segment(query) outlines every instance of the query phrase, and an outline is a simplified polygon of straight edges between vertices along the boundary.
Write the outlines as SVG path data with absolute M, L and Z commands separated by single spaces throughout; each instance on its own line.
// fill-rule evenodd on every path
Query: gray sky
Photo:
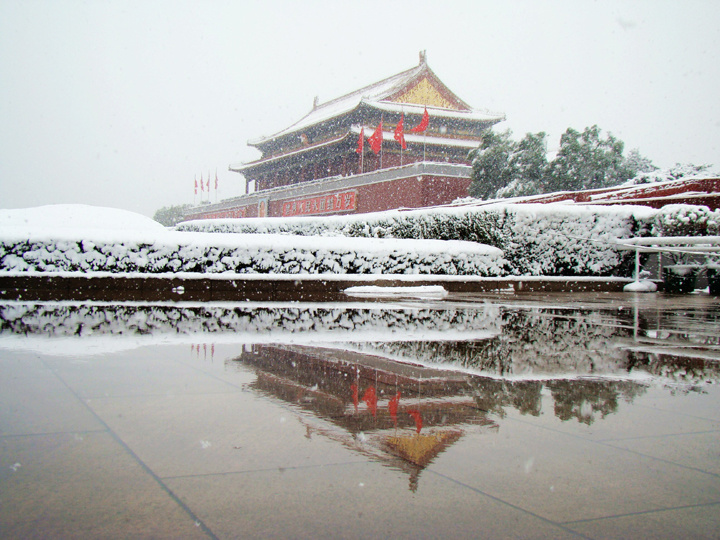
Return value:
M 121 208 L 151 216 L 161 206 L 193 202 L 193 178 L 218 173 L 220 199 L 241 193 L 243 177 L 227 170 L 229 164 L 257 158 L 257 151 L 246 146 L 246 141 L 282 129 L 308 113 L 317 94 L 322 102 L 417 65 L 419 50 L 426 50 L 430 67 L 457 95 L 474 107 L 504 112 L 508 120 L 497 127 L 512 129 L 517 139 L 527 132 L 547 131 L 549 150 L 556 149 L 564 129 L 599 125 L 662 167 L 685 162 L 720 164 L 720 2 L 692 0 L 521 2 L 435 0 L 431 1 L 226 1 L 0 0 L 0 207 L 17 208 L 59 203 L 78 203 Z

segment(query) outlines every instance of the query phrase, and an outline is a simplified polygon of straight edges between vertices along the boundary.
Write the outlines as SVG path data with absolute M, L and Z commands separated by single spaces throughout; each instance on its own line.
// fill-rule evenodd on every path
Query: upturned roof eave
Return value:
M 275 162 L 325 147 L 331 146 L 341 142 L 352 134 L 352 130 L 340 136 L 317 144 L 301 147 L 295 150 L 279 155 L 266 158 L 262 158 L 250 162 L 237 164 L 238 165 L 230 165 L 229 170 L 233 172 L 239 172 L 259 166 Z
M 430 112 L 430 118 L 456 119 L 488 123 L 492 124 L 506 120 L 505 114 L 472 109 L 464 111 L 407 103 L 398 103 L 386 101 L 373 101 L 366 99 L 362 99 L 351 108 L 337 112 L 335 115 L 320 119 L 315 123 L 302 126 L 294 130 L 289 129 L 272 139 L 266 139 L 263 143 L 268 143 L 296 133 L 300 131 L 317 125 L 330 120 L 352 115 L 364 107 L 386 112 L 401 113 L 421 115 L 426 107 Z
M 256 147 L 269 143 L 285 135 L 291 134 L 316 124 L 342 115 L 355 109 L 362 100 L 371 96 L 376 100 L 388 97 L 395 94 L 402 88 L 425 72 L 432 73 L 425 62 L 419 65 L 397 74 L 319 105 L 299 120 L 290 126 L 270 136 L 248 140 L 248 145 Z
M 344 135 L 313 145 L 302 147 L 287 153 L 229 166 L 229 171 L 242 173 L 247 170 L 281 161 L 289 158 L 298 156 L 316 150 L 342 143 L 349 139 L 354 141 L 360 132 L 361 127 L 365 129 L 365 133 L 368 137 L 374 128 L 370 126 L 353 125 Z M 480 143 L 480 139 L 459 139 L 447 137 L 428 136 L 424 134 L 417 134 L 405 133 L 406 143 L 426 144 L 430 146 L 447 146 L 471 149 L 476 148 Z M 383 142 L 394 142 L 394 131 L 383 131 Z

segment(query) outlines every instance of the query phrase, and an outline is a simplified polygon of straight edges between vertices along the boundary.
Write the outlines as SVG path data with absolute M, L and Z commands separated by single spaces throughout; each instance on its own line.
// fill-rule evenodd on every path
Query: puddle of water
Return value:
M 332 304 L 191 304 L 5 302 L 0 307 L 0 367 L 3 387 L 0 420 L 0 492 L 5 493 L 0 518 L 4 535 L 123 534 L 145 525 L 157 535 L 233 536 L 240 526 L 250 537 L 276 533 L 314 536 L 344 526 L 351 537 L 374 530 L 338 497 L 338 484 L 352 500 L 360 483 L 391 494 L 358 504 L 365 516 L 381 516 L 389 505 L 403 513 L 421 502 L 436 534 L 446 518 L 472 531 L 483 520 L 459 503 L 448 509 L 442 501 L 481 498 L 490 515 L 502 520 L 519 513 L 514 533 L 538 532 L 538 519 L 548 536 L 595 530 L 597 520 L 621 529 L 624 515 L 720 503 L 720 302 L 706 296 L 541 295 L 514 298 L 455 296 L 441 301 Z M 96 522 L 113 508 L 132 517 L 111 520 L 99 530 Z M 165 522 L 136 507 L 138 499 L 161 509 Z M 417 523 L 401 521 L 400 536 L 422 532 Z M 111 487 L 103 498 L 91 496 L 98 483 Z M 223 488 L 236 495 L 233 503 L 216 497 Z M 242 487 L 248 479 L 259 479 L 254 491 Z M 58 495 L 38 503 L 49 488 Z M 314 494 L 298 502 L 292 492 Z M 654 488 L 651 498 L 637 483 Z M 714 523 L 709 505 L 704 523 Z M 254 508 L 255 520 L 240 510 Z M 86 503 L 81 512 L 72 500 Z

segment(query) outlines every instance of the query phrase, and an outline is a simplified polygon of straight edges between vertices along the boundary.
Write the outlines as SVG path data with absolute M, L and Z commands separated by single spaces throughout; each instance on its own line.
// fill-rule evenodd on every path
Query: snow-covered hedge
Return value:
M 65 232 L 23 235 L 0 234 L 0 272 L 70 272 L 161 273 L 316 274 L 427 274 L 497 276 L 503 273 L 502 251 L 491 247 L 467 242 L 388 240 L 381 241 L 361 238 L 318 238 L 281 235 L 244 235 L 190 234 L 164 231 L 154 234 L 96 232 L 79 237 L 78 233 Z
M 717 234 L 720 227 L 720 211 L 713 212 L 706 206 L 681 204 L 667 205 L 658 211 L 653 223 L 653 236 L 704 236 Z
M 589 206 L 554 204 L 498 204 L 483 206 L 473 206 L 402 212 L 398 211 L 328 218 L 216 220 L 195 221 L 179 224 L 178 230 L 187 231 L 254 233 L 278 233 L 300 235 L 340 235 L 356 237 L 429 239 L 470 241 L 494 246 L 502 250 L 508 265 L 506 269 L 509 274 L 518 275 L 618 276 L 629 275 L 632 267 L 632 256 L 630 252 L 617 250 L 612 240 L 646 234 L 656 210 L 643 207 L 619 206 Z

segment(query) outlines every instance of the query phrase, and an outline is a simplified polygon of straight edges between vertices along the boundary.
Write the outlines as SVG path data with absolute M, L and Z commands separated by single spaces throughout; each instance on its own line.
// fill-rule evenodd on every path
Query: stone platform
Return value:
M 627 278 L 518 277 L 500 278 L 480 278 L 476 277 L 399 275 L 393 276 L 357 275 L 252 275 L 237 277 L 184 275 L 180 276 L 98 275 L 28 275 L 0 276 L 0 300 L 35 300 L 39 301 L 62 300 L 131 301 L 341 301 L 349 299 L 343 290 L 356 286 L 402 287 L 441 286 L 450 293 L 502 292 L 515 293 L 544 291 L 551 292 L 620 292 L 631 279 Z

